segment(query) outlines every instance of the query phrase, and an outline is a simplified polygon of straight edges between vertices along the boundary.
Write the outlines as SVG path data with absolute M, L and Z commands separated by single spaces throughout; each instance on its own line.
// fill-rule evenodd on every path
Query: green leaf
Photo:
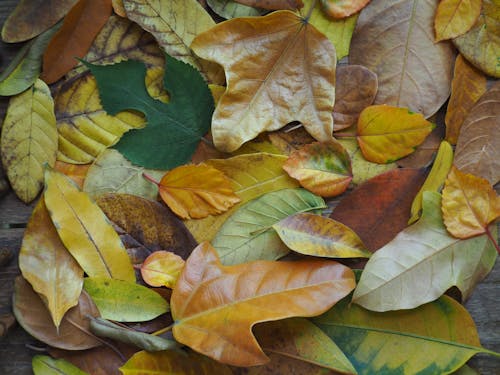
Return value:
M 194 68 L 171 57 L 166 55 L 166 73 L 164 77 L 164 88 L 169 92 L 170 102 L 166 104 L 152 98 L 147 92 L 144 81 L 146 73 L 146 69 L 143 63 L 135 61 L 127 61 L 107 66 L 99 66 L 83 62 L 91 71 L 97 80 L 102 104 L 104 108 L 109 114 L 113 115 L 123 110 L 130 109 L 144 113 L 147 119 L 147 125 L 144 129 L 132 130 L 123 136 L 115 147 L 128 159 L 133 163 L 147 168 L 160 169 L 170 169 L 189 161 L 203 135 L 209 131 L 214 106 L 213 99 L 209 89 L 199 72 Z
M 131 282 L 113 279 L 93 277 L 84 279 L 84 288 L 92 298 L 103 318 L 123 322 L 131 322 L 148 321 L 170 310 L 168 304 L 159 294 L 148 288 Z
M 34 375 L 87 375 L 88 373 L 81 370 L 66 360 L 62 359 L 55 360 L 48 356 L 44 355 L 35 355 L 32 359 L 32 366 Z
M 443 223 L 441 208 L 441 194 L 427 190 L 423 196 L 423 215 L 419 221 L 402 231 L 390 242 L 377 251 L 367 263 L 353 296 L 353 302 L 371 310 L 380 311 L 407 309 L 413 308 L 436 299 L 452 286 L 458 286 L 464 300 L 470 295 L 475 285 L 483 279 L 493 267 L 497 254 L 494 246 L 485 234 L 464 240 L 452 237 L 447 231 Z M 496 230 L 492 226 L 492 231 L 496 234 Z
M 477 353 L 488 353 L 496 356 L 500 355 L 481 347 L 474 322 L 463 306 L 446 295 L 436 301 L 412 310 L 398 311 L 383 314 L 369 311 L 355 305 L 350 305 L 348 300 L 343 300 L 326 313 L 312 320 L 342 349 L 360 375 L 366 374 L 403 375 L 446 374 L 458 369 L 471 357 Z
M 303 189 L 285 189 L 266 194 L 242 206 L 231 216 L 226 221 L 212 241 L 212 245 L 217 251 L 223 264 L 228 265 L 242 263 L 254 260 L 275 260 L 287 254 L 289 250 L 281 241 L 277 233 L 272 229 L 273 225 L 288 216 L 300 212 L 317 212 L 326 207 L 323 199 Z

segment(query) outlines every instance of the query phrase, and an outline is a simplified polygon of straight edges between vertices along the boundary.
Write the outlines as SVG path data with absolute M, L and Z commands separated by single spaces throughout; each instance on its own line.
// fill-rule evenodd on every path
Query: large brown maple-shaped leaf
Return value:
M 276 11 L 267 16 L 239 18 L 220 23 L 211 29 L 198 35 L 193 41 L 191 48 L 201 57 L 221 64 L 225 69 L 227 88 L 214 113 L 212 123 L 212 135 L 216 147 L 222 151 L 231 152 L 237 149 L 245 142 L 252 139 L 262 132 L 276 130 L 293 121 L 300 121 L 311 135 L 319 141 L 332 141 L 333 122 L 332 113 L 335 94 L 334 90 L 336 57 L 335 49 L 329 40 L 304 19 L 289 11 Z

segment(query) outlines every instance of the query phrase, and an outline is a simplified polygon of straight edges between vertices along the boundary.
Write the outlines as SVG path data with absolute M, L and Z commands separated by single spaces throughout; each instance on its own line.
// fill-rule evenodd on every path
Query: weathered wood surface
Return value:
M 27 222 L 34 205 L 25 205 L 10 192 L 0 198 L 0 248 L 6 248 L 12 250 L 16 255 L 6 266 L 0 266 L 0 315 L 11 312 L 11 305 L 14 278 L 20 273 L 17 264 L 17 256 L 21 243 L 24 230 L 21 226 Z M 466 305 L 476 323 L 483 346 L 494 351 L 500 352 L 500 306 L 498 302 L 500 294 L 500 262 L 497 261 L 495 268 L 489 276 L 479 285 Z M 14 375 L 32 374 L 31 365 L 31 358 L 38 352 L 32 348 L 43 348 L 44 344 L 34 339 L 16 324 L 6 336 L 0 339 L 0 375 Z M 500 374 L 500 360 L 487 355 L 476 355 L 468 364 L 475 369 L 481 374 L 486 375 Z M 6 67 L 19 47 L 18 45 L 8 45 L 0 43 L 0 73 Z M 0 26 L 4 23 L 6 17 L 18 2 L 17 0 L 0 0 Z M 0 119 L 3 120 L 8 100 L 0 97 Z M 0 169 L 0 175 L 4 174 Z

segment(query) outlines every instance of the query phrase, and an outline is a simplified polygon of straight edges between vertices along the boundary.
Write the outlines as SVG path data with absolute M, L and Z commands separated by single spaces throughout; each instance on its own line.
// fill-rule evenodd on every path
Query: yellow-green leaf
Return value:
M 169 288 L 173 288 L 185 264 L 184 260 L 179 256 L 169 251 L 156 251 L 147 257 L 141 266 L 141 274 L 144 281 L 149 285 L 155 287 L 159 287 L 164 286 Z
M 211 9 L 220 16 L 227 19 L 239 17 L 257 16 L 262 15 L 268 12 L 267 10 L 252 7 L 242 4 L 238 3 L 233 0 L 207 0 L 206 2 Z
M 54 375 L 58 374 L 67 375 L 88 375 L 88 374 L 64 359 L 60 359 L 56 360 L 48 356 L 44 355 L 35 355 L 32 360 L 32 368 L 35 375 Z
M 102 277 L 113 278 L 130 281 L 135 281 L 135 273 L 126 251 L 118 235 L 102 211 L 90 198 L 87 194 L 79 190 L 69 178 L 57 172 L 47 170 L 45 179 L 46 187 L 44 198 L 51 218 L 63 243 L 87 274 L 92 277 Z
M 412 112 L 406 108 L 402 108 L 385 105 L 375 105 L 366 108 L 362 111 L 358 120 L 357 133 L 357 139 L 364 157 L 370 161 L 378 163 L 386 163 L 396 160 L 412 153 L 417 146 L 424 141 L 427 135 L 434 129 L 435 125 L 428 121 L 420 114 Z
M 98 309 L 102 318 L 122 322 L 136 322 L 149 321 L 162 314 L 167 312 L 169 308 L 166 300 L 162 298 L 159 294 L 144 286 L 136 284 L 134 282 L 98 277 L 84 278 L 84 287 L 86 291 L 91 297 Z
M 44 176 L 43 165 L 47 164 L 52 167 L 55 163 L 57 150 L 57 139 L 56 120 L 54 114 L 54 105 L 49 88 L 43 81 L 37 80 L 31 88 L 11 99 L 2 128 L 0 148 L 3 165 L 6 170 L 11 185 L 19 198 L 27 203 L 35 199 L 42 188 Z
M 434 28 L 437 42 L 442 40 L 454 38 L 467 32 L 474 24 L 480 15 L 482 0 L 441 0 L 437 8 L 434 23 Z

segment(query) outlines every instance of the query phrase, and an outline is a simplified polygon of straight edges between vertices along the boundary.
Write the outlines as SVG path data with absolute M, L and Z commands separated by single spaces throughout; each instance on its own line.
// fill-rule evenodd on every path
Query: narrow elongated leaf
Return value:
M 180 257 L 169 251 L 156 251 L 146 258 L 146 259 L 141 266 L 141 273 L 142 277 L 147 284 L 156 287 L 165 286 L 169 288 L 173 288 L 185 264 L 184 260 Z
M 463 300 L 468 297 L 477 283 L 483 279 L 493 266 L 497 255 L 494 247 L 486 234 L 465 240 L 460 240 L 449 235 L 443 223 L 441 212 L 441 195 L 435 192 L 425 191 L 423 197 L 423 214 L 420 220 L 400 233 L 390 242 L 376 252 L 367 263 L 353 297 L 353 302 L 375 311 L 411 309 L 436 299 L 452 286 L 457 286 L 462 293 Z M 413 280 L 420 280 L 416 284 Z
M 481 10 L 482 0 L 442 0 L 439 4 L 436 10 L 434 25 L 436 40 L 437 41 L 454 38 L 465 33 L 474 25 L 480 14 Z
M 233 0 L 207 0 L 208 5 L 215 13 L 224 18 L 229 19 L 239 17 L 257 16 L 265 14 L 268 10 L 259 9 L 238 3 Z
M 24 277 L 42 298 L 50 313 L 55 326 L 58 327 L 66 311 L 76 305 L 80 296 L 83 284 L 83 271 L 76 261 L 66 249 L 61 241 L 48 213 L 43 199 L 40 199 L 33 212 L 25 232 L 19 256 L 19 266 Z
M 289 250 L 282 242 L 272 226 L 289 215 L 308 211 L 317 212 L 326 206 L 322 198 L 302 189 L 287 189 L 269 193 L 249 202 L 240 208 L 229 217 L 212 241 L 212 245 L 216 249 L 222 263 L 226 265 L 236 264 L 259 259 L 275 260 L 285 255 Z
M 54 374 L 69 375 L 86 375 L 88 374 L 64 359 L 55 360 L 48 356 L 44 355 L 35 355 L 32 360 L 32 368 L 35 375 L 50 375 Z
M 26 203 L 35 199 L 43 186 L 43 165 L 46 164 L 52 167 L 56 161 L 57 143 L 57 131 L 55 126 L 54 105 L 48 86 L 42 80 L 37 80 L 33 86 L 23 93 L 11 99 L 2 128 L 0 144 L 1 158 L 9 180 L 17 196 Z
M 257 261 L 235 266 L 222 266 L 213 248 L 206 242 L 196 248 L 188 260 L 174 291 L 171 300 L 172 314 L 175 320 L 173 333 L 176 340 L 200 352 L 221 362 L 241 366 L 264 364 L 268 359 L 259 346 L 251 331 L 252 327 L 255 323 L 281 319 L 297 316 L 315 316 L 325 311 L 353 289 L 355 283 L 353 272 L 348 268 L 333 261 L 309 261 L 285 262 Z
M 90 276 L 100 276 L 131 281 L 135 281 L 135 274 L 130 260 L 119 237 L 103 213 L 95 203 L 91 201 L 87 194 L 81 191 L 65 176 L 57 172 L 46 170 L 46 189 L 44 195 L 45 201 L 51 218 L 63 243 L 84 270 Z
M 436 301 L 412 310 L 400 311 L 383 314 L 371 312 L 355 305 L 348 305 L 348 301 L 341 302 L 325 314 L 313 320 L 316 324 L 338 344 L 359 373 L 365 375 L 383 373 L 388 375 L 405 374 L 448 374 L 458 369 L 474 354 L 482 352 L 498 355 L 481 347 L 474 322 L 466 310 L 457 302 L 444 295 Z

